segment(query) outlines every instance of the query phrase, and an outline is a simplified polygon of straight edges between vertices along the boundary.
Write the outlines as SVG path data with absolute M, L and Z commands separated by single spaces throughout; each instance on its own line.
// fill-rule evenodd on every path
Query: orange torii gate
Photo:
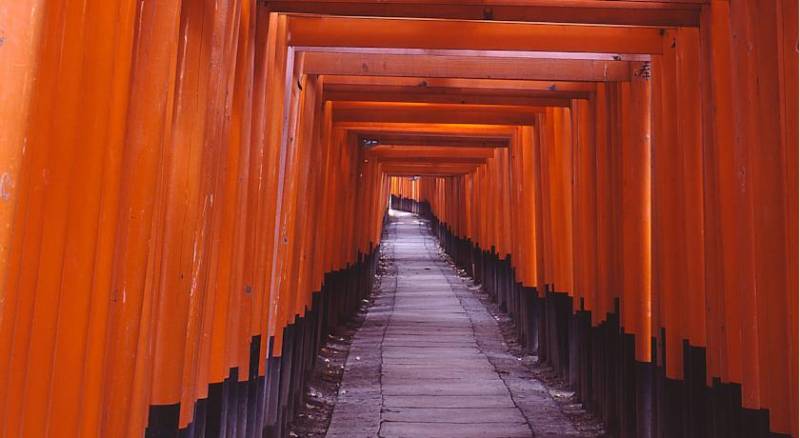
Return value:
M 798 434 L 797 325 L 797 3 L 792 1 L 662 1 L 543 0 L 466 2 L 374 1 L 106 1 L 19 0 L 0 7 L 0 206 L 0 416 L 2 435 L 136 436 L 219 435 L 236 428 L 246 435 L 280 436 L 302 395 L 303 382 L 322 337 L 349 314 L 369 289 L 389 197 L 430 216 L 445 247 L 515 318 L 522 340 L 575 385 L 583 401 L 619 436 L 749 436 Z

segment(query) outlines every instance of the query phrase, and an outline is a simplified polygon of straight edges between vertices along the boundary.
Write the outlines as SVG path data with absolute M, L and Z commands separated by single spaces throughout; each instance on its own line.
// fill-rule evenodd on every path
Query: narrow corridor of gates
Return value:
M 354 338 L 328 434 L 332 437 L 516 437 L 541 436 L 579 436 L 541 384 L 527 374 L 517 358 L 509 353 L 498 331 L 497 323 L 485 309 L 467 283 L 443 257 L 438 242 L 431 233 L 428 221 L 410 213 L 391 211 L 391 217 L 381 250 L 390 265 L 374 293 L 374 303 L 368 310 L 365 322 Z
M 573 386 L 583 407 L 601 419 L 608 433 L 619 438 L 784 437 L 800 435 L 798 313 L 798 0 L 0 0 L 0 437 L 285 437 L 321 344 L 336 326 L 351 317 L 372 286 L 389 204 L 432 222 L 433 233 L 457 266 L 470 274 L 514 320 L 522 344 Z M 442 349 L 480 363 L 469 385 L 456 373 L 442 390 L 486 389 L 507 397 L 491 412 L 510 433 L 541 426 L 502 375 L 492 375 L 482 324 L 456 278 L 436 258 L 432 238 L 403 219 L 392 225 L 398 288 L 381 287 L 372 320 L 387 317 L 385 343 L 370 343 L 355 356 L 381 355 L 393 377 L 379 387 L 388 404 L 398 397 L 404 368 L 435 377 L 440 368 L 416 365 Z M 412 326 L 465 340 L 451 347 L 412 346 Z M 380 429 L 388 435 L 423 412 L 386 406 Z M 408 356 L 409 363 L 392 367 L 396 353 Z

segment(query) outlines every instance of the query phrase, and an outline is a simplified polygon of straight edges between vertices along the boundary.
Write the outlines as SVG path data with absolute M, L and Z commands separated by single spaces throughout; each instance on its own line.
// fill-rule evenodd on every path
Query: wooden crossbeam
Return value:
M 428 170 L 423 172 L 419 172 L 412 170 L 392 169 L 391 171 L 385 170 L 382 172 L 390 176 L 411 177 L 419 176 L 430 177 L 451 177 L 468 174 L 475 170 L 451 171 L 442 171 Z
M 485 0 L 472 2 L 460 0 L 439 0 L 435 2 L 408 0 L 396 1 L 374 0 L 370 1 L 332 0 L 267 0 L 266 4 L 271 11 L 333 15 L 387 17 L 411 17 L 468 20 L 486 20 L 528 22 L 572 23 L 651 26 L 699 26 L 702 0 L 688 0 L 681 2 L 653 1 L 545 0 L 513 1 Z
M 570 105 L 571 98 L 547 96 L 547 92 L 540 92 L 530 95 L 493 94 L 484 92 L 472 92 L 472 90 L 456 90 L 445 88 L 427 88 L 423 90 L 419 90 L 415 87 L 361 86 L 344 86 L 325 90 L 323 97 L 325 100 L 340 101 L 406 102 L 435 103 L 442 103 L 476 105 L 506 105 L 529 106 L 554 106 L 565 107 Z M 588 98 L 588 92 L 586 95 L 576 96 L 572 98 Z
M 465 163 L 443 163 L 439 164 L 423 163 L 386 163 L 382 165 L 382 170 L 386 173 L 396 175 L 402 174 L 413 175 L 457 175 L 472 172 L 481 164 Z
M 405 157 L 379 157 L 375 158 L 378 162 L 386 164 L 388 163 L 395 164 L 417 164 L 421 165 L 436 164 L 481 164 L 485 162 L 486 158 L 474 157 L 451 156 L 449 157 L 423 157 L 407 156 Z
M 538 80 L 552 80 L 606 82 L 630 80 L 630 67 L 628 61 L 613 61 L 553 59 L 503 58 L 486 59 L 470 56 L 434 56 L 418 55 L 410 56 L 389 54 L 385 55 L 354 53 L 298 52 L 300 72 L 307 74 L 330 75 L 409 76 L 422 76 L 456 78 Z
M 412 89 L 404 87 L 394 87 L 390 89 L 383 87 L 364 86 L 357 90 L 326 90 L 323 99 L 334 101 L 358 101 L 439 103 L 477 105 L 512 105 L 548 107 L 546 106 L 566 107 L 570 105 L 571 99 L 562 97 L 551 97 L 540 95 L 521 96 L 513 95 L 501 95 L 485 93 L 454 93 L 447 89 L 429 89 L 430 93 L 414 93 Z
M 480 22 L 464 20 L 442 20 L 296 15 L 288 15 L 289 44 L 295 46 L 409 48 L 430 49 L 507 50 L 533 51 L 659 54 L 663 51 L 661 30 L 654 27 L 606 26 L 538 23 Z
M 295 51 L 310 52 L 354 53 L 364 54 L 416 56 L 420 55 L 443 56 L 465 56 L 485 58 L 514 58 L 549 59 L 595 60 L 640 61 L 640 62 L 652 60 L 651 54 L 609 53 L 565 51 L 498 50 L 450 49 L 427 49 L 380 47 L 348 47 L 326 46 L 292 46 Z
M 457 133 L 442 135 L 423 133 L 418 131 L 396 132 L 376 131 L 378 132 L 360 132 L 360 138 L 370 140 L 376 142 L 377 146 L 420 147 L 426 148 L 439 147 L 455 147 L 484 148 L 507 147 L 509 143 L 509 137 L 504 137 L 477 135 L 466 135 Z
M 534 107 L 499 105 L 469 105 L 426 103 L 389 102 L 335 102 L 333 106 L 333 122 L 377 122 L 475 124 L 510 125 L 534 125 L 536 114 L 544 111 L 544 107 Z
M 513 80 L 476 79 L 426 77 L 403 77 L 330 75 L 326 75 L 322 78 L 325 89 L 339 89 L 348 86 L 415 87 L 422 93 L 428 88 L 457 89 L 479 91 L 490 93 L 529 93 L 540 91 L 551 93 L 567 92 L 572 93 L 593 93 L 596 88 L 595 84 L 586 82 L 561 81 Z
M 374 122 L 340 122 L 335 124 L 333 128 L 341 128 L 352 132 L 358 135 L 366 135 L 373 136 L 377 134 L 387 134 L 401 136 L 405 136 L 411 133 L 427 138 L 438 138 L 442 139 L 455 136 L 484 138 L 490 141 L 503 141 L 506 145 L 508 140 L 515 134 L 517 127 L 506 125 L 474 124 L 447 124 L 425 123 L 396 123 Z
M 595 84 L 588 82 L 496 80 L 486 79 L 465 79 L 418 77 L 324 75 L 320 78 L 324 85 L 323 99 L 337 101 L 413 102 L 534 106 L 569 106 L 572 99 L 588 99 L 595 90 Z
M 481 147 L 459 146 L 416 146 L 378 145 L 367 149 L 365 155 L 368 157 L 374 157 L 381 160 L 389 160 L 395 158 L 403 158 L 412 157 L 424 159 L 429 158 L 451 158 L 456 154 L 461 157 L 486 159 L 494 156 L 494 152 L 493 148 Z M 458 147 L 457 151 L 453 151 L 453 147 Z

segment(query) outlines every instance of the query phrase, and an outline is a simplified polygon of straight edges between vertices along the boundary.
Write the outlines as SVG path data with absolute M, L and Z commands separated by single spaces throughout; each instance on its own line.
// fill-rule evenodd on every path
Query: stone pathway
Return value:
M 509 354 L 494 320 L 470 288 L 475 286 L 460 277 L 452 266 L 446 262 L 425 223 L 413 215 L 392 210 L 392 218 L 381 250 L 390 262 L 362 327 L 354 337 L 327 437 L 482 437 L 579 436 L 540 383 L 532 378 L 517 358 Z

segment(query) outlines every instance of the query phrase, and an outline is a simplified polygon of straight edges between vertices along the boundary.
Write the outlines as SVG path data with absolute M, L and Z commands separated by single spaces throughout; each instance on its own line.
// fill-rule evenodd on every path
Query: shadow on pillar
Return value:
M 370 294 L 378 258 L 378 248 L 370 246 L 369 254 L 359 254 L 356 263 L 338 271 L 326 273 L 321 290 L 312 294 L 312 305 L 301 315 L 296 315 L 294 322 L 284 327 L 280 354 L 274 351 L 275 339 L 270 336 L 264 356 L 266 372 L 264 376 L 258 373 L 262 353 L 260 336 L 251 337 L 248 374 L 240 376 L 239 368 L 231 368 L 226 380 L 208 385 L 208 397 L 195 401 L 193 420 L 184 428 L 179 428 L 180 404 L 150 405 L 145 436 L 155 438 L 179 437 L 183 438 L 254 437 L 278 438 L 288 436 L 287 426 L 305 397 L 304 391 L 306 380 L 313 370 L 315 360 L 324 340 L 333 329 L 356 313 L 360 302 Z

